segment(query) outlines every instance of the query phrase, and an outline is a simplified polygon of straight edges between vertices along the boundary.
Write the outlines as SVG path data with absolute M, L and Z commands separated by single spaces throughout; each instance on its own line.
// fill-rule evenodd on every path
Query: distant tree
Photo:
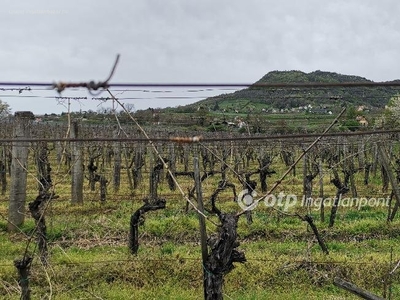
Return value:
M 97 109 L 97 113 L 101 115 L 111 115 L 115 112 L 114 111 L 112 107 L 100 107 Z
M 135 106 L 133 103 L 126 103 L 124 106 L 127 112 L 130 113 L 134 113 L 136 111 Z
M 391 98 L 382 116 L 377 120 L 377 124 L 379 127 L 390 128 L 396 127 L 400 126 L 400 94 L 397 94 Z
M 400 94 L 397 94 L 391 98 L 388 104 L 388 108 L 387 109 L 390 116 L 398 122 L 399 122 L 400 114 Z
M 220 109 L 219 105 L 217 101 L 216 100 L 213 108 L 213 111 L 219 111 Z
M 8 104 L 0 99 L 0 118 L 4 118 L 9 116 L 11 114 L 11 110 Z
M 345 131 L 347 130 L 354 131 L 358 130 L 360 127 L 360 125 L 358 121 L 354 119 L 346 119 L 348 120 L 344 120 L 339 128 L 340 130 Z
M 152 119 L 152 113 L 151 109 L 148 109 L 144 110 L 138 110 L 134 113 L 134 117 L 140 124 L 144 124 L 150 122 Z
M 356 120 L 357 114 L 356 108 L 352 105 L 351 105 L 347 107 L 347 112 L 346 117 L 342 121 L 340 126 L 340 130 L 345 131 L 349 130 L 351 131 L 355 131 L 359 129 L 360 127 L 360 125 L 357 119 Z
M 197 121 L 198 125 L 203 126 L 205 126 L 207 124 L 209 117 L 208 107 L 200 106 L 197 111 L 196 114 Z
M 350 105 L 347 109 L 347 119 L 350 120 L 354 120 L 356 118 L 357 114 L 356 108 L 352 105 Z

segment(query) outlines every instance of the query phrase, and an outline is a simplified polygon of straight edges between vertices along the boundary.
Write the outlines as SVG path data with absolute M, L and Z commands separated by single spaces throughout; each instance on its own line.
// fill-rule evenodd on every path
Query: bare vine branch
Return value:
M 293 163 L 287 170 L 275 183 L 269 191 L 264 195 L 258 199 L 254 201 L 255 206 L 256 205 L 261 201 L 267 197 L 267 196 L 272 194 L 272 193 L 282 182 L 286 177 L 293 169 L 297 164 L 304 156 L 307 152 L 313 148 L 324 136 L 338 121 L 341 116 L 342 116 L 346 109 L 347 108 L 343 108 L 342 110 L 329 126 L 325 129 L 323 133 L 306 148 Z M 242 210 L 244 211 L 238 213 L 237 215 L 239 216 L 245 213 L 246 209 Z M 254 207 L 253 205 L 248 208 Z
M 213 221 L 201 211 L 197 208 L 196 204 L 192 202 L 183 190 L 172 171 L 170 169 L 167 163 L 163 158 L 157 149 L 157 148 L 152 140 L 144 129 L 131 114 L 129 114 L 127 110 L 121 102 L 111 93 L 109 89 L 107 89 L 108 92 L 115 102 L 117 102 L 122 108 L 125 112 L 127 112 L 130 118 L 144 135 L 148 141 L 154 152 L 160 160 L 163 165 L 164 169 L 167 170 L 168 173 L 170 177 L 174 182 L 182 196 L 196 211 L 196 212 L 202 216 L 214 225 L 219 227 L 220 225 L 216 223 Z

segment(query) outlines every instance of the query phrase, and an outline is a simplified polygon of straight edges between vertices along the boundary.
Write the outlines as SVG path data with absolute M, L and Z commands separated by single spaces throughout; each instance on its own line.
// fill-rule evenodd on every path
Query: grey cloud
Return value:
M 181 0 L 117 0 L 113 1 L 97 0 L 53 2 L 43 0 L 33 1 L 13 1 L 5 0 L 0 14 L 2 43 L 0 50 L 0 60 L 3 70 L 0 74 L 0 81 L 101 80 L 107 75 L 117 52 L 121 54 L 121 60 L 114 78 L 118 82 L 253 82 L 271 70 L 287 70 L 296 69 L 308 72 L 316 69 L 363 76 L 376 81 L 383 81 L 399 78 L 398 50 L 400 46 L 400 21 L 397 14 L 400 10 L 400 2 L 393 0 L 283 1 L 239 0 L 203 1 Z M 10 106 L 28 105 L 23 99 Z M 171 102 L 168 106 L 174 106 L 181 102 Z M 42 104 L 42 111 L 50 106 Z

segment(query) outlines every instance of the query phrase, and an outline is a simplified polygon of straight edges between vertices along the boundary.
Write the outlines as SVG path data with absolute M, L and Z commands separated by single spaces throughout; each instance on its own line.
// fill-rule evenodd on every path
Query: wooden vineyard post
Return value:
M 205 262 L 207 261 L 208 255 L 207 238 L 205 218 L 202 214 L 198 214 L 199 220 L 200 233 L 200 237 L 202 256 L 203 281 L 204 293 L 204 299 L 207 299 L 206 278 Z M 197 196 L 198 208 L 200 212 L 204 213 L 204 207 L 202 195 L 201 181 L 200 176 L 199 163 L 199 159 L 197 155 L 197 150 L 194 159 L 194 175 L 196 194 Z
M 360 288 L 355 285 L 340 278 L 336 277 L 335 279 L 334 277 L 334 285 L 346 290 L 360 297 L 361 298 L 371 300 L 383 300 L 385 299 L 378 296 Z
M 311 201 L 311 195 L 312 191 L 311 184 L 309 188 L 308 185 L 311 182 L 307 182 L 307 176 L 308 162 L 309 158 L 307 153 L 305 153 L 303 159 L 303 196 L 305 200 L 306 207 L 308 210 L 309 206 L 309 201 Z
M 354 148 L 350 153 L 349 151 L 347 157 L 346 155 L 346 160 L 345 162 L 347 166 L 346 170 L 349 174 L 350 189 L 352 193 L 352 197 L 354 198 L 358 197 L 355 181 L 354 174 L 358 171 L 356 167 L 355 168 L 354 157 Z
M 376 175 L 378 167 L 377 168 L 379 152 L 378 149 L 378 145 L 376 142 L 374 145 L 372 156 L 373 155 L 372 163 L 371 168 L 372 174 L 373 172 L 373 177 L 376 177 Z
M 27 173 L 27 167 L 29 143 L 27 142 L 20 142 L 19 139 L 29 138 L 30 134 L 30 123 L 34 116 L 32 112 L 26 111 L 15 113 L 15 124 L 13 136 L 16 141 L 12 143 L 11 181 L 10 179 L 10 196 L 8 216 L 8 231 L 15 231 L 18 227 L 24 223 L 26 195 Z
M 189 167 L 189 147 L 186 145 L 184 145 L 183 150 L 183 157 L 184 171 L 187 172 Z
M 364 151 L 364 185 L 368 185 L 369 183 L 369 176 L 371 171 L 372 165 L 372 155 L 370 152 L 372 151 L 367 151 L 366 148 L 367 148 L 365 144 L 363 151 Z
M 60 141 L 56 141 L 54 144 L 54 147 L 56 151 L 56 157 L 57 165 L 61 165 L 63 154 L 63 147 Z
M 79 204 L 83 203 L 83 181 L 84 177 L 83 170 L 83 162 L 81 145 L 77 142 L 71 142 L 71 157 L 72 163 L 71 174 L 72 178 L 71 193 L 71 204 Z M 79 137 L 79 128 L 80 128 L 78 119 L 72 122 L 72 127 L 70 133 L 70 138 L 75 139 Z
M 320 218 L 321 222 L 325 222 L 325 218 L 324 197 L 324 183 L 323 179 L 324 179 L 323 169 L 322 160 L 320 159 L 318 163 L 319 183 L 319 196 L 321 200 L 320 213 Z
M 133 188 L 136 189 L 142 181 L 142 167 L 146 165 L 145 164 L 144 157 L 145 157 L 144 152 L 145 150 L 142 144 L 137 144 L 135 148 L 134 161 L 132 173 L 133 173 Z
M 0 177 L 1 191 L 1 195 L 5 195 L 7 187 L 7 175 L 6 177 L 7 169 L 7 164 L 6 151 L 5 146 L 1 146 L 0 149 Z
M 121 155 L 121 142 L 115 141 L 112 146 L 114 155 L 114 159 L 113 178 L 113 188 L 115 193 L 119 192 L 121 181 L 121 164 L 122 160 Z M 113 132 L 113 136 L 116 140 L 119 136 L 119 131 L 117 130 Z
M 151 154 L 149 157 L 149 167 L 151 171 L 150 170 L 150 175 L 148 179 L 149 181 L 149 198 L 152 199 L 156 199 L 157 197 L 158 180 L 157 179 L 158 175 L 155 169 L 155 164 L 156 166 L 155 160 L 157 159 L 153 153 L 151 153 Z

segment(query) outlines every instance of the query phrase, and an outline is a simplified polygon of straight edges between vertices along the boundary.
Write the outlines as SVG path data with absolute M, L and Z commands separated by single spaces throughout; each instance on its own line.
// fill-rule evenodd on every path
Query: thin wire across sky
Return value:
M 283 89 L 290 90 L 292 94 L 284 95 L 283 99 L 293 99 L 305 96 L 297 94 L 299 88 L 303 93 L 304 89 L 321 90 L 328 88 L 334 88 L 341 92 L 353 88 L 375 88 L 390 87 L 400 91 L 400 81 L 392 81 L 388 82 L 357 82 L 335 83 L 221 83 L 108 83 L 109 88 L 115 95 L 118 100 L 132 104 L 137 109 L 176 107 L 191 104 L 209 98 L 231 93 L 247 88 L 264 89 L 270 91 L 269 98 L 283 98 L 279 91 Z M 75 101 L 72 105 L 72 111 L 81 111 L 96 110 L 100 107 L 111 106 L 111 99 L 104 96 L 102 88 L 95 91 L 80 87 L 76 88 L 67 88 L 58 94 L 56 88 L 57 84 L 46 82 L 0 82 L 0 99 L 7 102 L 13 111 L 30 110 L 35 114 L 54 113 L 61 113 L 66 111 L 66 105 L 61 100 L 68 98 Z M 361 100 L 373 100 L 377 97 L 366 92 L 359 95 Z M 310 94 L 308 99 L 327 98 L 330 95 L 316 95 Z M 53 99 L 56 101 L 40 101 Z M 81 83 L 72 83 L 73 86 Z

